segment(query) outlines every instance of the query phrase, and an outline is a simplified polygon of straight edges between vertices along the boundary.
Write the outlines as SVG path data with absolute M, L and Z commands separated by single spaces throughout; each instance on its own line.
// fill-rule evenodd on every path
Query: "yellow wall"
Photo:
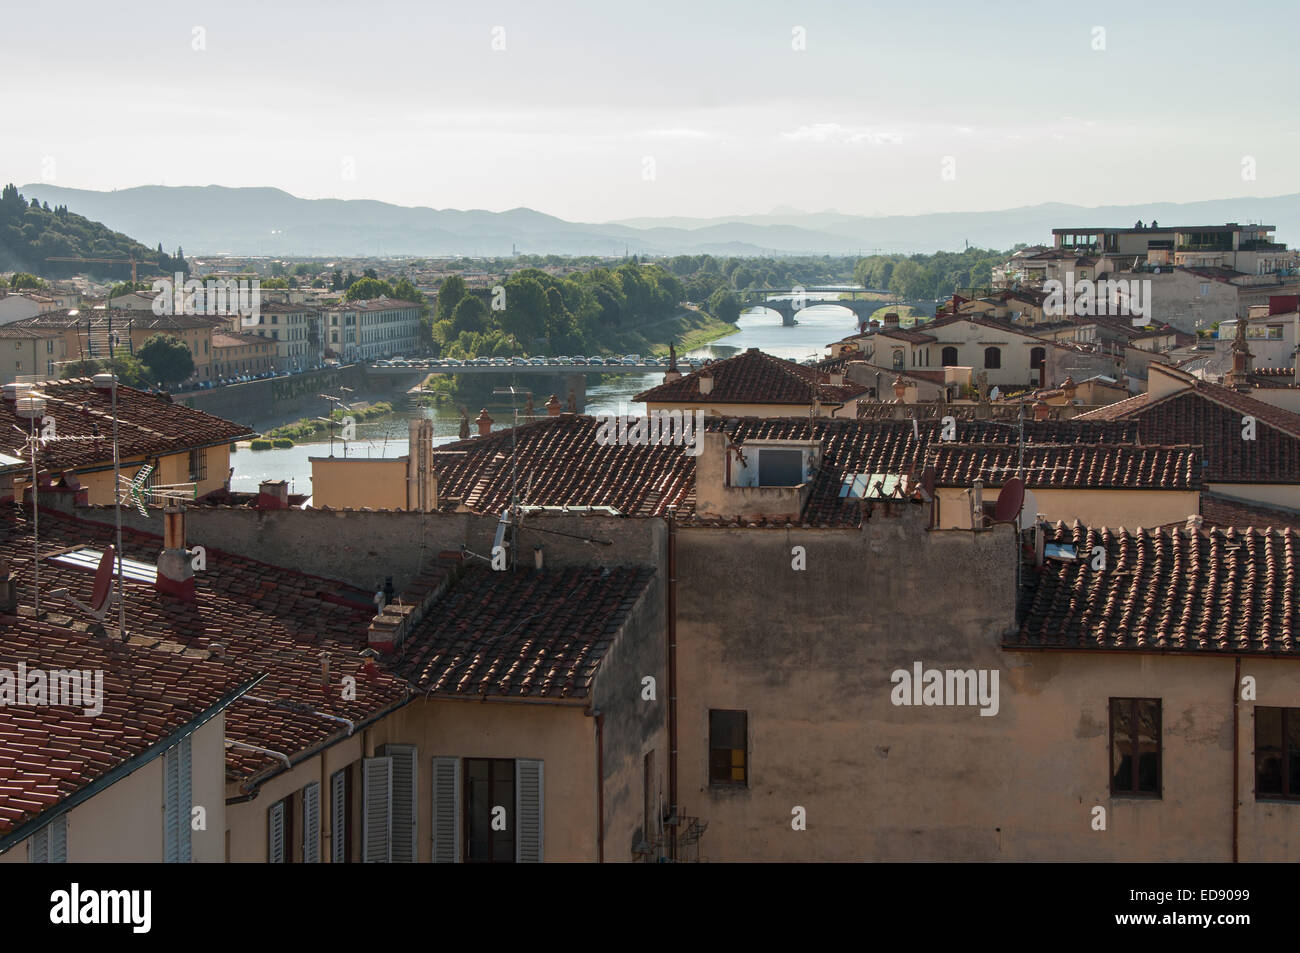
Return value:
M 1068 523 L 1077 520 L 1088 526 L 1124 527 L 1129 529 L 1148 528 L 1183 521 L 1190 515 L 1199 513 L 1199 495 L 1197 491 L 1130 490 L 1074 490 L 1030 488 L 1037 502 L 1036 510 L 1052 522 L 1062 520 Z M 946 528 L 970 528 L 969 504 L 965 488 L 942 487 L 937 490 L 940 503 L 939 527 Z M 983 497 L 985 502 L 990 503 L 996 500 L 1000 488 L 985 486 Z
M 332 508 L 361 508 L 405 510 L 407 501 L 407 457 L 381 459 L 329 457 L 311 457 L 312 475 L 312 506 L 318 508 L 328 506 Z
M 1243 500 L 1248 500 L 1292 508 L 1300 510 L 1300 482 L 1289 484 L 1214 483 L 1207 486 L 1208 491 Z M 1300 473 L 1295 478 L 1300 481 Z
M 216 446 L 205 448 L 207 477 L 197 483 L 196 493 L 199 497 L 224 486 L 229 469 L 229 444 L 221 444 Z M 78 479 L 88 492 L 88 503 L 92 505 L 112 504 L 116 499 L 113 469 L 109 468 L 86 472 L 78 471 Z M 156 484 L 175 484 L 189 482 L 189 462 L 188 451 L 163 456 L 160 460 L 155 480 Z M 124 479 L 130 479 L 147 460 L 139 457 L 122 461 L 120 468 Z M 111 464 L 111 458 L 104 463 Z

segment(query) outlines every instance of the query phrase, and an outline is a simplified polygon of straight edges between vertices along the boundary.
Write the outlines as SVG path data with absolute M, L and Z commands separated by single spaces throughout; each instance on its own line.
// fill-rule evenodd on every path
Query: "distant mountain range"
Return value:
M 181 187 L 145 186 L 102 193 L 37 183 L 21 186 L 23 194 L 78 213 L 153 246 L 160 242 L 168 252 L 182 245 L 187 255 L 304 256 L 508 256 L 514 249 L 523 254 L 605 255 L 638 254 L 701 254 L 727 255 L 912 253 L 962 249 L 965 244 L 1006 249 L 1017 243 L 1049 244 L 1051 227 L 1129 226 L 1137 220 L 1206 225 L 1255 221 L 1278 226 L 1277 239 L 1294 245 L 1300 238 L 1300 193 L 1268 198 L 1246 198 L 1089 208 L 1056 203 L 994 211 L 872 217 L 779 208 L 768 214 L 709 218 L 641 218 L 600 224 L 571 222 L 523 207 L 501 212 L 399 206 L 372 200 L 301 199 L 274 188 Z

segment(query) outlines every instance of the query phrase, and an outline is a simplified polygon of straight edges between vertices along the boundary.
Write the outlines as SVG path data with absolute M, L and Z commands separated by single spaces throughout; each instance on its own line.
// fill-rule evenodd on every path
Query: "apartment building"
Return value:
M 418 303 L 385 298 L 340 303 L 323 307 L 322 312 L 324 346 L 329 355 L 346 362 L 374 359 L 412 353 L 419 347 L 421 307 Z

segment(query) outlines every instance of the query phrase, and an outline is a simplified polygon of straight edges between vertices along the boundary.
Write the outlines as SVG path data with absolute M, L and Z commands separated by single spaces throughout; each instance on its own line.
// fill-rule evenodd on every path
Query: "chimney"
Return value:
M 1033 406 L 1034 419 L 1037 421 L 1045 421 L 1049 418 L 1050 408 L 1045 401 L 1040 398 Z
M 1077 386 L 1072 377 L 1068 376 L 1060 386 L 1068 400 L 1073 401 L 1077 390 Z
M 193 602 L 195 598 L 194 576 L 189 553 L 185 545 L 185 520 L 183 506 L 167 506 L 164 510 L 164 545 L 157 562 L 156 591 L 169 595 L 186 602 Z
M 323 690 L 328 691 L 329 686 L 330 668 L 330 662 L 331 660 L 329 651 L 323 651 L 320 653 L 321 671 L 321 678 L 320 685 Z
M 1188 516 L 1185 527 L 1188 534 L 1193 534 L 1197 533 L 1202 529 L 1203 519 L 1199 514 L 1192 514 Z
M 535 545 L 534 550 L 534 566 L 537 571 L 542 571 L 544 567 L 544 547 L 541 545 Z
M 844 386 L 844 382 L 845 376 L 842 370 L 840 371 L 832 371 L 829 375 L 830 385 L 836 387 Z
M 561 411 L 561 405 L 556 395 L 552 393 L 546 405 L 547 412 L 549 416 L 558 416 Z
M 713 377 L 710 370 L 703 370 L 698 378 L 698 387 L 701 395 L 707 395 L 711 393 L 713 385 Z
M 884 321 L 884 325 L 887 327 L 898 328 L 900 324 L 900 319 L 898 313 L 894 312 L 889 312 L 885 314 Z
M 256 506 L 258 510 L 283 510 L 289 508 L 288 491 L 288 482 L 283 480 L 264 480 L 259 485 L 259 492 Z
M 903 400 L 905 396 L 907 388 L 907 384 L 901 375 L 895 378 L 892 385 L 896 399 Z
M 450 551 L 440 553 L 438 560 L 415 577 L 395 600 L 390 599 L 373 619 L 368 631 L 366 652 L 372 652 L 371 657 L 390 654 L 400 648 L 408 634 L 423 620 L 435 604 L 463 573 L 464 563 L 462 553 Z M 391 578 L 386 581 L 385 591 L 391 591 Z
M 114 384 L 114 375 L 110 373 L 97 373 L 92 377 L 93 388 L 107 392 L 112 392 Z
M 475 422 L 478 428 L 480 437 L 485 437 L 489 435 L 491 426 L 494 421 L 487 412 L 486 408 L 482 408 L 480 413 Z

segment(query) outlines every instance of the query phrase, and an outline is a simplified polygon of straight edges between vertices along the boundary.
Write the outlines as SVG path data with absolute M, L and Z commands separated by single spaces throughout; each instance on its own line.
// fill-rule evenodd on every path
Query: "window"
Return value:
M 1256 799 L 1280 799 L 1300 801 L 1300 708 L 1270 708 L 1256 706 L 1255 712 Z
M 758 484 L 763 487 L 782 486 L 798 486 L 805 482 L 803 470 L 803 451 L 798 449 L 786 449 L 767 448 L 758 450 Z
M 164 758 L 164 863 L 188 863 L 191 859 L 191 738 L 187 735 L 182 741 L 167 751 Z
M 986 369 L 1001 369 L 1001 355 L 1000 348 L 996 347 L 986 347 L 984 353 L 984 365 Z
M 416 857 L 416 748 L 409 745 L 385 745 L 380 756 L 363 761 L 363 858 L 365 862 L 413 862 Z
M 465 810 L 465 838 L 464 859 L 468 862 L 510 863 L 515 861 L 515 838 L 511 826 L 515 820 L 515 763 L 513 759 L 466 759 L 464 796 Z
M 942 355 L 941 360 L 942 366 L 956 366 L 958 363 L 958 350 L 956 347 L 949 346 L 942 348 Z
M 893 369 L 903 369 L 905 365 L 905 357 L 902 349 L 895 349 L 892 353 L 892 361 Z
M 301 791 L 303 824 L 302 863 L 320 863 L 320 786 L 318 782 L 312 782 L 305 786 Z
M 47 354 L 54 354 L 54 340 L 47 340 Z
M 1110 698 L 1111 794 L 1116 795 L 1161 797 L 1161 701 L 1157 699 Z
M 32 835 L 29 841 L 29 863 L 67 863 L 67 814 L 58 817 Z
M 1270 325 L 1267 329 L 1267 340 L 1283 340 L 1283 327 L 1280 325 Z
M 711 710 L 709 714 L 710 748 L 710 783 L 716 785 L 747 785 L 747 712 L 732 710 Z
M 1045 358 L 1045 348 L 1041 347 L 1035 347 L 1031 349 L 1031 356 L 1030 363 L 1032 369 L 1038 369 L 1044 366 Z
M 1210 285 L 1207 281 L 1206 283 L 1201 283 L 1199 287 L 1199 292 L 1200 296 L 1208 296 L 1210 289 Z
M 271 805 L 268 811 L 268 853 L 267 858 L 269 863 L 293 863 L 291 847 L 292 840 L 293 796 L 291 795 Z
M 189 451 L 188 458 L 189 482 L 198 482 L 207 479 L 207 469 L 206 448 L 202 448 Z

